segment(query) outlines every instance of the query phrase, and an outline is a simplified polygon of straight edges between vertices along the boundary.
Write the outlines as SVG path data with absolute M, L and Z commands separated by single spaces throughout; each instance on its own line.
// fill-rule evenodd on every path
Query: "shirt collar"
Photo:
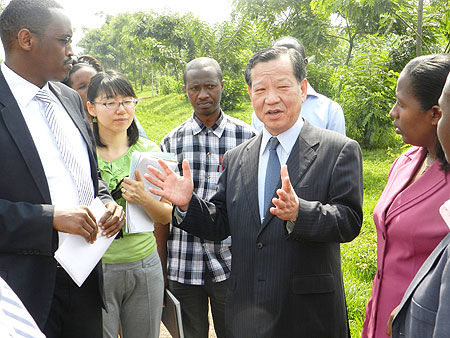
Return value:
M 318 94 L 315 90 L 310 84 L 307 80 L 307 96 L 318 96 Z
M 287 130 L 280 134 L 276 136 L 278 139 L 284 151 L 289 155 L 303 127 L 304 123 L 303 118 L 299 118 L 293 126 Z M 262 130 L 263 132 L 262 140 L 261 144 L 260 153 L 261 155 L 265 150 L 269 141 L 272 136 L 266 129 L 264 126 Z
M 26 107 L 34 98 L 40 89 L 39 87 L 33 84 L 22 77 L 16 73 L 12 70 L 3 62 L 1 65 L 1 70 L 10 89 L 13 95 L 20 107 Z M 48 84 L 47 82 L 43 88 L 49 92 Z
M 209 128 L 213 133 L 215 135 L 220 138 L 222 135 L 225 129 L 227 122 L 227 117 L 223 112 L 221 109 L 220 114 L 220 115 L 217 121 Z M 193 134 L 196 135 L 207 128 L 200 119 L 196 116 L 194 111 L 192 118 L 192 126 Z

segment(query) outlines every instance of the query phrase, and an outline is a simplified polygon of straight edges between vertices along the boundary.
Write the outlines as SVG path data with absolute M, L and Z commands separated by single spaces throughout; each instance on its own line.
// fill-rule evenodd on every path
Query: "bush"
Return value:
M 224 91 L 222 95 L 221 106 L 222 110 L 226 112 L 227 111 L 232 110 L 242 103 L 248 96 L 247 86 L 243 76 L 231 77 L 225 74 L 224 79 Z
M 392 126 L 393 120 L 388 114 L 395 100 L 395 91 L 398 74 L 388 68 L 389 53 L 374 47 L 370 42 L 363 44 L 348 67 L 342 66 L 335 74 L 335 81 L 340 89 L 338 102 L 340 102 L 345 114 L 347 135 L 360 143 L 362 147 L 367 149 L 382 148 L 395 145 L 398 141 Z
M 311 62 L 307 66 L 307 77 L 308 81 L 311 85 L 317 92 L 322 94 L 334 100 L 335 95 L 335 91 L 333 87 L 333 83 L 331 79 L 333 74 L 337 68 L 329 64 L 315 64 Z
M 160 95 L 166 95 L 176 93 L 183 93 L 183 85 L 181 80 L 181 82 L 176 80 L 173 76 L 167 76 L 163 75 L 160 79 Z

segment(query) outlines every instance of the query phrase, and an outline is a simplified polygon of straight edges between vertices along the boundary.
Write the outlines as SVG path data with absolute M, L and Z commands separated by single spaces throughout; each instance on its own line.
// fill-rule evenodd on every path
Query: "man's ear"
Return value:
M 252 96 L 251 89 L 252 88 L 248 87 L 248 92 L 250 99 L 251 100 L 252 100 Z
M 301 102 L 305 102 L 307 95 L 307 82 L 306 78 L 302 80 L 300 84 L 301 94 L 303 101 Z
M 24 28 L 18 32 L 17 37 L 18 44 L 20 48 L 26 51 L 31 51 L 34 42 L 34 38 L 32 34 L 28 29 Z
M 437 127 L 438 122 L 442 116 L 442 112 L 439 106 L 438 105 L 434 105 L 430 110 L 431 110 L 431 119 L 432 125 L 436 125 Z
M 222 80 L 221 83 L 221 91 L 225 90 L 224 89 L 224 82 L 226 81 Z

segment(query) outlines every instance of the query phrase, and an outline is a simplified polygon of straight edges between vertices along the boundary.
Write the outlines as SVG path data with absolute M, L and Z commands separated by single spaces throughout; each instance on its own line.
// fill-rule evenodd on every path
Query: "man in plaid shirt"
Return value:
M 209 200 L 216 191 L 216 185 L 222 170 L 222 159 L 226 151 L 232 149 L 255 135 L 254 129 L 245 123 L 223 113 L 219 106 L 224 86 L 221 67 L 214 59 L 204 57 L 193 60 L 186 65 L 183 76 L 185 89 L 194 110 L 194 115 L 165 136 L 161 143 L 161 150 L 176 154 L 180 172 L 183 159 L 187 159 L 192 169 L 194 184 L 194 191 L 205 200 Z M 211 305 L 215 331 L 218 338 L 225 337 L 224 314 L 225 301 L 231 267 L 231 238 L 218 242 L 204 240 L 172 226 L 168 242 L 168 270 L 169 288 L 181 303 L 184 334 L 186 338 L 207 338 L 209 329 L 208 316 L 208 297 Z

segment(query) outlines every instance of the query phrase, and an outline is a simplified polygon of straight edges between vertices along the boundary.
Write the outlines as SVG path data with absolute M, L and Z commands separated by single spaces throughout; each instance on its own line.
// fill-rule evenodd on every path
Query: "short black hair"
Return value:
M 214 68 L 217 74 L 219 80 L 222 81 L 223 77 L 222 70 L 218 62 L 214 59 L 207 57 L 200 57 L 195 59 L 194 59 L 187 63 L 184 69 L 183 76 L 183 80 L 185 85 L 186 83 L 186 76 L 188 71 L 193 69 L 197 69 L 201 68 L 210 67 Z
M 87 64 L 93 67 L 97 72 L 101 72 L 104 71 L 103 67 L 101 64 L 101 62 L 94 57 L 89 55 L 81 55 L 76 58 L 76 63 L 80 63 Z
M 250 59 L 247 64 L 244 74 L 247 85 L 251 88 L 252 84 L 251 71 L 255 65 L 261 62 L 266 62 L 271 61 L 277 59 L 283 55 L 288 55 L 291 61 L 293 68 L 293 73 L 299 84 L 306 76 L 306 69 L 304 59 L 298 51 L 294 49 L 283 47 L 269 47 L 261 50 L 254 54 Z
M 274 42 L 273 47 L 282 47 L 291 48 L 297 50 L 301 55 L 306 60 L 306 56 L 305 49 L 302 43 L 297 39 L 293 37 L 289 36 L 285 36 L 280 38 Z
M 74 74 L 79 70 L 86 67 L 93 69 L 97 74 L 98 72 L 92 65 L 85 63 L 74 63 L 66 78 L 66 79 L 61 82 L 70 87 L 72 87 L 72 81 L 71 79 Z
M 96 73 L 102 72 L 103 71 L 103 67 L 100 62 L 100 61 L 93 57 L 89 55 L 83 55 L 76 57 L 77 56 L 72 57 L 72 67 L 63 83 L 70 87 L 72 87 L 72 83 L 71 79 L 74 74 L 80 69 L 85 67 L 89 67 L 93 69 Z
M 19 31 L 25 28 L 36 33 L 42 33 L 50 22 L 52 17 L 51 13 L 51 9 L 56 8 L 62 9 L 63 7 L 57 2 L 53 0 L 11 0 L 11 1 L 2 12 L 0 16 L 0 36 L 4 46 L 5 51 L 10 48 L 12 42 L 16 38 Z
M 119 95 L 129 97 L 137 98 L 129 79 L 119 72 L 110 70 L 104 72 L 100 72 L 93 76 L 88 87 L 87 96 L 87 101 L 93 104 L 95 100 L 100 94 L 104 94 L 109 98 L 113 98 Z M 139 130 L 134 119 L 127 131 L 129 146 L 133 145 L 139 140 Z M 107 146 L 101 142 L 98 130 L 98 125 L 95 121 L 93 124 L 93 130 L 97 146 L 102 147 Z

